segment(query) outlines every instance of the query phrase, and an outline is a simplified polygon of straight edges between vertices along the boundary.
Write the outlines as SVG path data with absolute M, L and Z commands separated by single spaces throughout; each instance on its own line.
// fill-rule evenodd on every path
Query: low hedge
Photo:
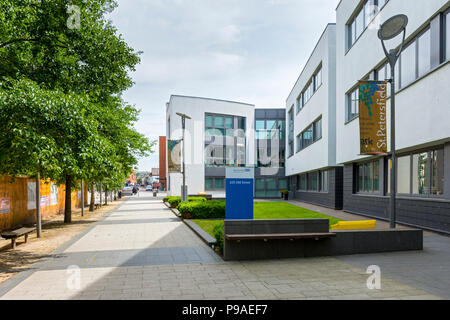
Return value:
M 224 225 L 222 224 L 217 224 L 213 229 L 213 233 L 216 240 L 217 241 L 216 244 L 221 254 L 223 253 L 224 235 Z
M 178 205 L 178 209 L 183 219 L 213 219 L 218 218 L 225 219 L 225 201 L 215 200 L 209 200 L 211 201 L 206 201 L 198 202 L 200 201 L 187 202 L 183 202 Z
M 181 197 L 177 196 L 169 196 L 171 197 L 167 197 L 163 198 L 163 201 L 167 202 L 170 204 L 171 208 L 177 208 L 180 203 L 181 203 Z M 206 198 L 200 197 L 188 197 L 188 201 L 191 202 L 205 202 L 207 201 Z M 164 199 L 168 198 L 167 199 L 167 200 Z

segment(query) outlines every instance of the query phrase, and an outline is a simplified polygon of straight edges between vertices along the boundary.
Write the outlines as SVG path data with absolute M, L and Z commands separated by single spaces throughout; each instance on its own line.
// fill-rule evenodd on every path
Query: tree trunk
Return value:
M 117 193 L 118 192 L 114 191 L 114 201 L 118 200 L 117 199 Z
M 94 211 L 95 203 L 95 195 L 94 186 L 95 186 L 93 182 L 91 185 L 91 195 L 89 211 L 92 212 Z
M 105 205 L 109 204 L 108 203 L 108 199 L 107 188 L 105 188 Z
M 65 206 L 64 223 L 71 223 L 71 192 L 72 178 L 70 175 L 66 175 L 66 180 L 65 187 L 66 185 L 65 200 Z

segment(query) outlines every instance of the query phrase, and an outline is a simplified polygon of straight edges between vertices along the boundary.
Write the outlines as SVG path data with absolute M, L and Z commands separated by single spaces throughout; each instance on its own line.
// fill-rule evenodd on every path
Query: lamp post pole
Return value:
M 176 114 L 181 117 L 182 121 L 182 140 L 183 144 L 182 155 L 183 160 L 182 161 L 182 180 L 183 178 L 182 187 L 182 191 L 181 195 L 182 197 L 182 201 L 187 201 L 188 199 L 187 193 L 186 190 L 185 171 L 185 120 L 187 119 L 191 119 L 190 117 L 185 114 L 179 113 Z
M 183 142 L 182 157 L 183 160 L 182 165 L 182 174 L 183 184 L 182 201 L 187 201 L 186 190 L 185 171 L 185 118 L 183 115 L 182 120 L 182 144 Z
M 396 183 L 397 179 L 396 174 L 397 173 L 396 166 L 396 152 L 395 135 L 396 131 L 395 122 L 395 85 L 396 81 L 395 76 L 395 67 L 403 48 L 406 34 L 406 27 L 408 23 L 408 19 L 406 15 L 401 14 L 390 18 L 381 26 L 378 32 L 378 36 L 382 43 L 382 46 L 391 68 L 391 78 L 388 80 L 391 85 L 391 98 L 390 96 L 391 104 L 391 167 L 389 168 L 391 176 L 390 183 L 390 226 L 393 230 L 396 226 Z M 399 49 L 393 49 L 388 52 L 383 41 L 392 39 L 400 34 L 403 31 L 403 38 Z

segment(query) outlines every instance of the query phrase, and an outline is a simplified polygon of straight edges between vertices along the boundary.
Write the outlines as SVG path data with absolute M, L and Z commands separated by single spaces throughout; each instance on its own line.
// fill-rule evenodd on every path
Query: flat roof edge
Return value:
M 242 102 L 235 101 L 229 100 L 220 99 L 203 97 L 194 96 L 180 95 L 171 95 L 170 99 L 171 101 L 173 97 L 187 98 L 196 99 L 208 100 L 224 102 L 239 104 L 244 105 L 255 107 L 255 105 L 253 104 Z

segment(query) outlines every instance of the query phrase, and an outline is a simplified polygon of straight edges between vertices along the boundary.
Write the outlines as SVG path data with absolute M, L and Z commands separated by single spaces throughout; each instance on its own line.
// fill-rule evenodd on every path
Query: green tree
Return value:
M 147 155 L 154 144 L 133 129 L 133 123 L 137 120 L 138 112 L 135 107 L 127 105 L 120 97 L 121 93 L 133 84 L 129 74 L 140 61 L 139 54 L 129 47 L 116 30 L 105 18 L 105 14 L 112 11 L 118 5 L 112 0 L 5 0 L 0 3 L 0 78 L 2 94 L 0 101 L 1 119 L 7 121 L 0 133 L 0 171 L 9 174 L 34 174 L 39 172 L 44 176 L 66 184 L 65 222 L 71 222 L 71 191 L 81 178 L 91 183 L 107 179 L 113 180 L 115 185 L 128 174 L 137 163 L 137 157 Z M 80 28 L 71 29 L 66 26 L 71 14 L 66 11 L 70 5 L 78 5 L 80 9 Z M 16 110 L 13 106 L 22 107 Z M 20 115 L 17 110 L 24 111 Z

